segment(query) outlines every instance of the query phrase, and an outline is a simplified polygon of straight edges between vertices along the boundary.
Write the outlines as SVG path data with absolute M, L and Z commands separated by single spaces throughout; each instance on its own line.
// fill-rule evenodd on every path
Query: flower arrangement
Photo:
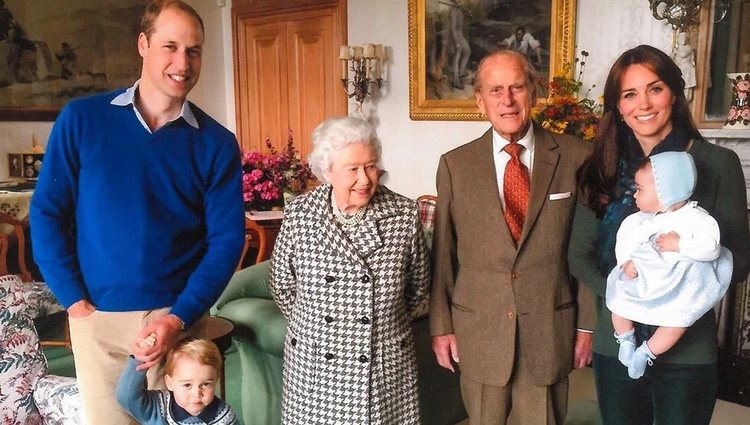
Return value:
M 246 209 L 260 211 L 283 208 L 284 194 L 296 195 L 304 192 L 313 181 L 314 177 L 309 165 L 301 159 L 293 144 L 293 135 L 290 129 L 286 148 L 279 152 L 273 147 L 269 137 L 264 140 L 269 152 L 265 155 L 258 151 L 243 152 L 242 158 L 243 182 L 243 194 Z
M 593 86 L 585 93 L 582 99 L 578 98 L 582 85 L 581 81 L 585 64 L 585 59 L 589 54 L 585 51 L 581 51 L 584 60 L 575 59 L 575 63 L 580 63 L 579 73 L 575 79 L 571 77 L 571 67 L 569 63 L 564 64 L 562 73 L 555 75 L 549 83 L 549 96 L 543 104 L 532 109 L 532 119 L 544 128 L 554 132 L 574 135 L 588 141 L 593 139 L 596 133 L 601 112 L 601 105 L 587 97 Z
M 727 75 L 730 77 L 730 82 L 732 86 L 732 101 L 725 124 L 725 128 L 746 128 L 750 127 L 750 73 L 732 73 Z

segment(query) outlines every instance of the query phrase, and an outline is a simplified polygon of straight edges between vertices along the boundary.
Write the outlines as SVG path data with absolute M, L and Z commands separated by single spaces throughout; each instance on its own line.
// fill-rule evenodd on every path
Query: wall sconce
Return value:
M 368 96 L 372 96 L 383 85 L 383 63 L 387 58 L 383 44 L 366 44 L 363 46 L 341 46 L 339 58 L 341 61 L 341 81 L 348 98 L 354 98 L 358 105 L 358 110 L 361 115 L 362 105 Z M 348 76 L 351 70 L 352 77 Z
M 697 25 L 700 9 L 704 0 L 649 0 L 650 8 L 655 19 L 660 20 L 666 20 L 672 27 L 675 32 L 683 29 L 688 26 Z

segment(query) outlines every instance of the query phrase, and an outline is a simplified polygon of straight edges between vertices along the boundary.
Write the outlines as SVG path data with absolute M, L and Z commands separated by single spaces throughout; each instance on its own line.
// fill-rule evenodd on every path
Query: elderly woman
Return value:
M 313 131 L 314 149 L 309 158 L 313 171 L 325 183 L 309 193 L 294 199 L 285 210 L 285 219 L 274 249 L 269 288 L 289 324 L 285 345 L 283 381 L 284 387 L 282 414 L 284 424 L 419 424 L 416 359 L 409 315 L 428 295 L 429 271 L 426 246 L 416 203 L 379 185 L 380 145 L 371 126 L 359 118 L 347 117 L 326 120 Z

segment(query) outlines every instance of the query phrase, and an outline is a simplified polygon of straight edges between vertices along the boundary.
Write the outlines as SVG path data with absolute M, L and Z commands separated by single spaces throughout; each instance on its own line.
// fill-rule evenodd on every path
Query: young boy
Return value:
M 221 354 L 215 344 L 209 340 L 187 337 L 178 342 L 166 356 L 165 373 L 165 382 L 168 390 L 146 390 L 146 371 L 136 371 L 138 361 L 131 356 L 120 378 L 117 389 L 117 400 L 125 410 L 142 424 L 153 425 L 175 424 L 240 425 L 230 406 L 214 395 L 219 370 L 222 366 Z M 152 334 L 140 343 L 141 347 L 155 344 L 155 334 Z
M 635 175 L 636 191 L 634 197 L 639 210 L 625 219 L 617 233 L 616 252 L 618 265 L 612 270 L 607 280 L 606 303 L 612 314 L 615 336 L 620 346 L 618 358 L 628 369 L 629 377 L 639 379 L 655 358 L 673 347 L 691 325 L 713 307 L 721 298 L 728 288 L 732 272 L 732 254 L 720 245 L 720 233 L 717 221 L 690 199 L 697 180 L 695 165 L 690 155 L 684 152 L 665 152 L 653 156 L 639 168 Z M 634 322 L 659 326 L 651 338 L 636 349 Z

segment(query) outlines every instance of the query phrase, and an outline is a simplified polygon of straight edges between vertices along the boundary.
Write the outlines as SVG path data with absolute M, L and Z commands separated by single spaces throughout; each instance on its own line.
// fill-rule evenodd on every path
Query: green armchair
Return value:
M 224 398 L 235 410 L 245 425 L 275 425 L 281 423 L 283 345 L 287 323 L 266 288 L 270 262 L 266 261 L 242 270 L 236 273 L 210 312 L 235 322 L 235 329 L 232 335 L 232 345 L 226 354 L 226 385 L 227 393 Z M 438 365 L 432 352 L 428 317 L 423 317 L 412 322 L 416 343 L 420 405 L 422 423 L 432 425 L 454 425 L 467 417 L 461 400 L 458 374 L 453 374 Z

